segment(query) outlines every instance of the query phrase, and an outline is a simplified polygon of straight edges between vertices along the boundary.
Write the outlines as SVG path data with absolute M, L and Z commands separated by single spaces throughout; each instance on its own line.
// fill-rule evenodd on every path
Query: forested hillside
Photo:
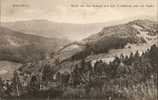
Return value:
M 77 59 L 84 58 L 92 54 L 109 53 L 110 50 L 119 49 L 123 49 L 127 47 L 128 48 L 133 49 L 131 48 L 135 46 L 133 45 L 150 45 L 147 47 L 149 47 L 154 44 L 157 43 L 158 35 L 158 23 L 148 20 L 136 20 L 129 22 L 129 23 L 112 26 L 103 28 L 100 32 L 90 36 L 87 38 L 83 39 L 82 43 L 83 42 L 85 42 L 87 45 L 87 47 L 81 51 L 72 56 L 72 59 Z
M 120 57 L 116 57 L 114 61 L 108 64 L 101 61 L 95 63 L 94 67 L 91 66 L 90 62 L 87 62 L 83 59 L 79 62 L 73 66 L 72 72 L 63 72 L 65 73 L 56 72 L 55 68 L 48 64 L 42 66 L 38 73 L 31 74 L 30 72 L 16 71 L 14 78 L 11 82 L 11 85 L 3 85 L 8 89 L 4 91 L 2 87 L 1 88 L 1 98 L 12 97 L 17 97 L 21 99 L 28 98 L 41 98 L 45 99 L 49 97 L 50 99 L 57 98 L 66 98 L 70 99 L 79 98 L 83 99 L 84 98 L 89 99 L 91 98 L 96 99 L 98 98 L 107 100 L 111 99 L 115 100 L 119 99 L 124 100 L 156 100 L 157 96 L 157 85 L 158 61 L 157 63 L 158 55 L 158 46 L 154 45 L 141 55 L 137 51 L 135 54 L 131 53 L 130 57 L 122 55 Z M 13 92 L 4 92 L 9 89 Z M 60 64 L 56 63 L 56 66 L 60 66 Z M 2 86 L 2 80 L 0 85 Z M 36 65 L 31 64 L 35 67 Z M 18 87 L 18 92 L 17 90 Z

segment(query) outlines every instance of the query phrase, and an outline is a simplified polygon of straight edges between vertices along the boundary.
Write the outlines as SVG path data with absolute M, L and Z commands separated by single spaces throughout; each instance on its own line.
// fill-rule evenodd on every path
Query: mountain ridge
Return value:
M 19 31 L 25 33 L 29 34 L 33 34 L 46 37 L 53 37 L 64 38 L 68 38 L 70 40 L 82 40 L 82 39 L 87 37 L 91 35 L 101 31 L 102 29 L 102 28 L 115 25 L 123 24 L 128 22 L 127 20 L 119 21 L 102 22 L 98 23 L 89 23 L 85 24 L 73 23 L 69 23 L 55 22 L 43 19 L 39 19 L 37 20 L 27 20 L 23 21 L 7 22 L 1 24 L 4 26 L 10 28 L 10 29 Z

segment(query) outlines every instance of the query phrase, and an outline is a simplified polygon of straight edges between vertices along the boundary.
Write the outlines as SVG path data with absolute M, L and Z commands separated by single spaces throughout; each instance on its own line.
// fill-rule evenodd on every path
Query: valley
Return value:
M 64 98 L 73 99 L 79 98 L 82 99 L 86 98 L 88 100 L 92 98 L 103 98 L 106 100 L 112 100 L 116 98 L 123 100 L 142 100 L 142 93 L 144 100 L 153 100 L 156 96 L 157 91 L 155 90 L 157 82 L 156 75 L 157 75 L 158 43 L 158 23 L 150 20 L 141 20 L 133 20 L 125 23 L 109 26 L 104 26 L 104 27 L 97 24 L 81 26 L 80 25 L 55 23 L 43 20 L 27 21 L 12 23 L 7 23 L 8 26 L 4 27 L 0 27 L 0 78 L 1 76 L 0 85 L 0 94 L 5 94 L 4 98 L 27 99 L 29 98 L 36 99 L 42 98 L 47 99 L 53 99 L 55 98 L 60 99 Z M 69 35 L 61 32 L 68 32 L 72 31 Z M 84 38 L 80 35 L 80 31 L 83 35 L 86 31 Z M 74 36 L 78 37 L 71 40 L 69 38 Z M 91 28 L 96 26 L 94 25 L 98 25 L 94 30 Z M 97 29 L 96 33 L 92 33 Z M 98 30 L 101 26 L 103 27 L 99 30 Z M 49 39 L 48 36 L 52 36 Z M 18 26 L 13 27 L 14 25 Z M 49 26 L 51 27 L 44 27 Z

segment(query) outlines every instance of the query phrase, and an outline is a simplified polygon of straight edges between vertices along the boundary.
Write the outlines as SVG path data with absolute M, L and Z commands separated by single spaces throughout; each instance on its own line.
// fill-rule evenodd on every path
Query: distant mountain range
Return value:
M 9 28 L 10 29 L 14 30 L 28 34 L 31 34 L 45 37 L 49 37 L 66 38 L 70 40 L 80 40 L 86 37 L 87 37 L 92 34 L 99 32 L 103 27 L 112 25 L 116 24 L 121 23 L 121 21 L 117 21 L 104 23 L 98 23 L 80 24 L 63 23 L 59 23 L 46 20 L 28 20 L 26 21 L 22 21 L 10 22 L 2 23 L 2 25 Z

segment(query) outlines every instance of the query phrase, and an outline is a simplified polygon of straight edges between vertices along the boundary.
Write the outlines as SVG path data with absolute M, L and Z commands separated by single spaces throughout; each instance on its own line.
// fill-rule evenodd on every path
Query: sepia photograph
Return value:
M 0 100 L 158 100 L 158 0 L 0 0 Z

